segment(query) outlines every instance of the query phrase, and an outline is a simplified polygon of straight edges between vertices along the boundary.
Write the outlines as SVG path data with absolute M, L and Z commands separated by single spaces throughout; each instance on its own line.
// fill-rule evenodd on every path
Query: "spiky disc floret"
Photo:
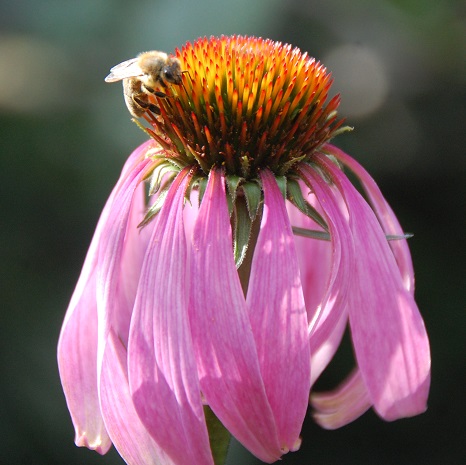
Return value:
M 329 89 L 332 81 L 324 66 L 317 61 L 289 45 L 260 38 L 233 36 L 197 40 L 182 47 L 176 54 L 184 71 L 182 86 L 170 86 L 168 98 L 156 98 L 161 111 L 161 116 L 148 118 L 152 126 L 148 131 L 165 149 L 165 156 L 180 167 L 198 165 L 206 175 L 213 166 L 224 166 L 228 175 L 235 175 L 247 180 L 255 179 L 261 167 L 268 167 L 278 176 L 286 175 L 295 164 L 310 157 L 313 152 L 332 137 L 342 121 L 338 121 L 336 112 L 340 99 L 337 95 L 326 104 Z

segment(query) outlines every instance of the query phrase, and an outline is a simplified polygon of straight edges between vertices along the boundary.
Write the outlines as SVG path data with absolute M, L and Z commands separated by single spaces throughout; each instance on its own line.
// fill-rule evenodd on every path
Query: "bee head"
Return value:
M 181 74 L 181 68 L 178 59 L 174 58 L 170 58 L 167 63 L 163 68 L 162 73 L 162 77 L 164 81 L 170 83 L 178 85 L 182 83 Z

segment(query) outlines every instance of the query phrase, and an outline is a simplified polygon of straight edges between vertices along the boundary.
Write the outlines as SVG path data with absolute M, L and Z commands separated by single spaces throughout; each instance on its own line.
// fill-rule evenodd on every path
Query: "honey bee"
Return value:
M 140 54 L 135 58 L 127 60 L 111 68 L 110 73 L 105 79 L 106 82 L 110 82 L 123 81 L 123 89 L 125 102 L 130 113 L 135 117 L 140 117 L 148 110 L 156 114 L 160 114 L 160 109 L 150 101 L 149 96 L 152 94 L 162 98 L 166 98 L 167 94 L 157 89 L 166 88 L 168 84 L 173 84 L 178 85 L 182 84 L 182 74 L 180 62 L 176 57 L 169 56 L 165 53 L 160 51 L 149 51 Z

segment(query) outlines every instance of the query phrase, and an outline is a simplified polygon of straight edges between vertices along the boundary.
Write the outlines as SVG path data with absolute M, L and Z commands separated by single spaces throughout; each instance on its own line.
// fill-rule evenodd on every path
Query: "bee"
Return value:
M 112 82 L 123 81 L 123 92 L 126 105 L 130 113 L 135 117 L 140 117 L 148 110 L 156 114 L 160 114 L 160 109 L 154 104 L 150 100 L 149 96 L 152 94 L 161 98 L 166 98 L 167 94 L 157 89 L 166 88 L 168 84 L 173 84 L 178 85 L 182 84 L 182 74 L 180 62 L 176 57 L 169 56 L 165 53 L 160 51 L 148 51 L 140 54 L 135 58 L 127 60 L 111 68 L 110 73 L 105 79 L 106 82 Z

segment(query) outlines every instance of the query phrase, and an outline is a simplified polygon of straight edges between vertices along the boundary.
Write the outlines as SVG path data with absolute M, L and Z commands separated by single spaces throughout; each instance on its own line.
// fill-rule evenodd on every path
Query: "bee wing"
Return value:
M 138 58 L 134 58 L 125 61 L 116 65 L 110 69 L 110 73 L 105 79 L 106 82 L 114 82 L 122 80 L 128 78 L 141 76 L 144 74 L 141 69 L 138 63 Z

